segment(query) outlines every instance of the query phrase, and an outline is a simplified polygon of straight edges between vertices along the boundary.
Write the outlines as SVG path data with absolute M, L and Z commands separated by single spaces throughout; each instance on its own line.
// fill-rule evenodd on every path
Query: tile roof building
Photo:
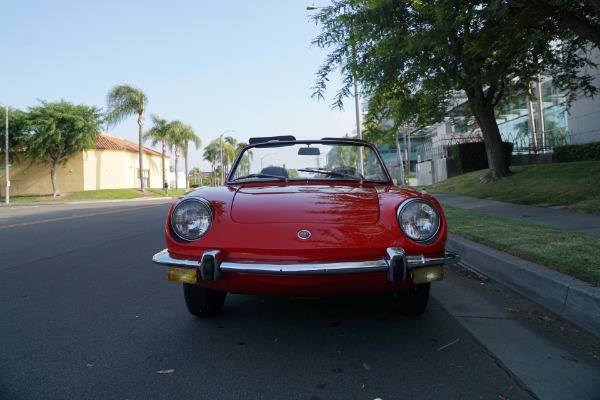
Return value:
M 59 189 L 62 193 L 88 190 L 135 188 L 140 188 L 139 173 L 139 161 L 138 144 L 128 140 L 104 134 L 100 134 L 93 148 L 79 153 L 69 159 L 65 165 L 61 165 L 57 173 L 57 181 Z M 50 175 L 50 166 L 46 164 L 31 164 L 27 159 L 19 163 L 15 161 L 10 170 L 11 185 L 10 190 L 10 195 L 35 194 L 41 195 L 53 193 Z M 149 148 L 143 147 L 143 174 L 147 188 L 163 188 L 161 153 Z M 166 177 L 168 176 L 169 156 L 165 156 Z M 5 174 L 1 170 L 0 181 Z

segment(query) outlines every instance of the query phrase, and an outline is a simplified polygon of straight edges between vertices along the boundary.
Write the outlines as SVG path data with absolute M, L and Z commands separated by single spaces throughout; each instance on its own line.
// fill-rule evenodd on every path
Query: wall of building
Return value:
M 579 99 L 573 102 L 569 111 L 569 127 L 571 144 L 576 144 L 594 142 L 600 141 L 600 99 L 597 95 L 594 99 L 584 98 Z M 586 72 L 591 75 L 595 76 L 594 83 L 595 87 L 600 90 L 600 71 L 597 69 L 591 69 Z M 600 51 L 596 49 L 593 54 L 592 59 L 596 64 L 600 64 Z
M 150 156 L 145 153 L 143 162 L 144 164 L 144 169 L 149 170 L 149 188 L 157 188 L 162 189 L 164 185 L 163 176 L 161 169 L 162 167 L 161 160 L 161 156 Z M 169 158 L 165 158 L 165 175 L 168 180 L 169 172 Z M 138 156 L 136 153 L 136 165 L 137 167 Z
M 133 152 L 112 150 L 96 150 L 81 153 L 71 158 L 64 166 L 60 166 L 57 172 L 57 182 L 59 191 L 63 193 L 87 190 L 131 188 L 140 187 L 138 176 L 138 154 Z M 29 161 L 19 162 L 15 161 L 10 169 L 10 195 L 34 194 L 39 195 L 51 195 L 53 191 L 50 175 L 50 166 L 45 164 L 35 164 L 31 165 Z M 144 154 L 144 169 L 149 171 L 148 188 L 162 188 L 161 156 Z M 0 182 L 5 182 L 5 171 L 0 171 Z M 5 185 L 1 184 L 0 196 L 5 197 Z
M 13 166 L 10 169 L 10 195 L 36 194 L 39 195 L 52 195 L 53 191 L 50 173 L 50 165 L 46 164 L 33 164 L 32 166 L 28 160 L 23 162 L 12 162 Z M 56 176 L 58 188 L 60 192 L 84 191 L 83 178 L 84 171 L 83 166 L 83 156 L 80 154 L 70 159 L 65 165 L 59 165 Z M 0 180 L 2 183 L 1 195 L 5 197 L 5 171 L 1 171 Z
M 135 154 L 128 152 L 109 150 L 90 150 L 84 155 L 85 161 L 85 186 L 84 190 L 92 190 L 122 188 L 131 188 L 135 186 L 136 170 Z
M 85 160 L 85 190 L 113 189 L 122 188 L 139 188 L 139 158 L 138 153 L 126 151 L 96 149 L 88 151 L 84 156 Z M 161 165 L 161 157 L 149 155 L 145 153 L 143 158 L 144 168 L 149 172 L 147 188 L 163 188 Z
M 181 170 L 179 170 L 177 174 L 177 183 L 176 180 L 176 176 L 175 172 L 168 172 L 167 176 L 169 180 L 169 187 L 172 189 L 178 188 L 180 189 L 185 188 L 186 185 L 185 172 Z

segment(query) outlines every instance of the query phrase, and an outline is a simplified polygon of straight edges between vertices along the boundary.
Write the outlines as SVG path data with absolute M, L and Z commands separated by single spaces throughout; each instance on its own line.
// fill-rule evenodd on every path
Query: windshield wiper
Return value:
M 250 174 L 242 176 L 232 179 L 232 181 L 236 181 L 244 179 L 259 178 L 271 178 L 280 180 L 287 181 L 287 178 L 282 176 L 266 174 L 262 173 L 252 173 L 254 174 Z
M 323 168 L 306 168 L 304 169 L 299 169 L 298 171 L 304 172 L 315 173 L 323 174 L 331 176 L 337 176 L 351 179 L 362 183 L 365 180 L 361 177 L 357 177 L 353 175 L 343 173 L 330 170 Z

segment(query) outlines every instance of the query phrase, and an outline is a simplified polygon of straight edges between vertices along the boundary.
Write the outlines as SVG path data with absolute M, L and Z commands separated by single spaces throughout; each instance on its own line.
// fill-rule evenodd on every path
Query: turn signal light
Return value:
M 187 283 L 193 284 L 197 283 L 197 269 L 193 268 L 168 267 L 167 273 L 167 277 L 168 281 L 174 282 Z
M 413 270 L 413 284 L 419 284 L 436 281 L 443 280 L 444 276 L 444 271 L 443 266 L 434 266 L 430 267 L 418 268 Z

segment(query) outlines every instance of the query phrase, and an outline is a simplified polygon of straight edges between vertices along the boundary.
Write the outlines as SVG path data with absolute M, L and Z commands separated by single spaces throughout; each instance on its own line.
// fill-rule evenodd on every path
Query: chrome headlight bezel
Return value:
M 208 201 L 202 198 L 196 198 L 192 197 L 183 200 L 173 208 L 170 217 L 170 223 L 173 233 L 179 238 L 188 242 L 196 241 L 205 235 L 209 230 L 212 225 L 213 217 L 213 211 L 212 207 Z
M 437 238 L 441 228 L 442 222 L 442 218 L 437 208 L 430 202 L 421 198 L 413 198 L 402 203 L 397 210 L 397 220 L 401 230 L 407 238 L 416 243 L 421 244 L 428 244 L 434 242 Z

